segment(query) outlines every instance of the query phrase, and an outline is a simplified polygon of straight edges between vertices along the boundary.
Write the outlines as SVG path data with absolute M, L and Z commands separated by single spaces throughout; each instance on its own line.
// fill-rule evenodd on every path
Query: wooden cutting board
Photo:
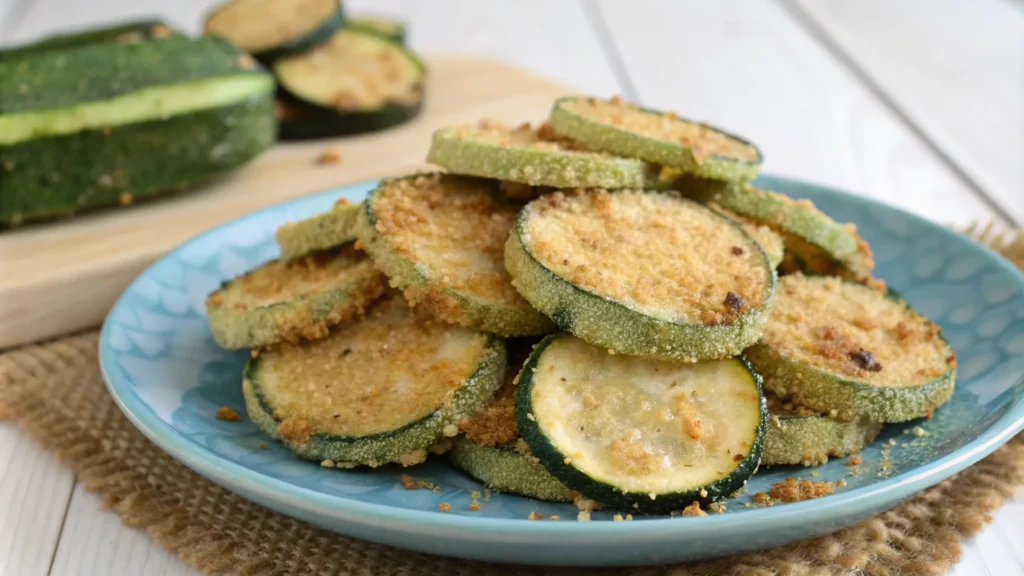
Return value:
M 31 342 L 99 325 L 119 294 L 149 263 L 192 236 L 249 212 L 293 198 L 368 179 L 396 175 L 426 167 L 425 158 L 432 131 L 441 125 L 474 121 L 486 117 L 511 123 L 540 120 L 546 117 L 553 99 L 573 92 L 552 81 L 504 63 L 462 56 L 439 55 L 427 58 L 430 73 L 425 111 L 415 120 L 399 127 L 373 134 L 312 142 L 279 144 L 233 174 L 207 186 L 176 197 L 84 215 L 71 220 L 34 225 L 0 232 L 0 348 Z M 329 147 L 340 151 L 344 160 L 340 164 L 317 166 L 316 157 Z

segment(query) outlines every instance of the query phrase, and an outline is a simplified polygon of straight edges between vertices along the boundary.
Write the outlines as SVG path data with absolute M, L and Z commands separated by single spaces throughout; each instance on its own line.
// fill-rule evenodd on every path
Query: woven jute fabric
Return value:
M 101 495 L 104 505 L 116 512 L 127 525 L 146 530 L 157 543 L 207 573 L 241 575 L 341 575 L 346 576 L 440 574 L 558 575 L 603 573 L 629 575 L 802 575 L 807 574 L 928 575 L 943 574 L 960 558 L 962 541 L 978 532 L 990 519 L 989 514 L 1024 483 L 1024 434 L 1017 437 L 989 457 L 961 473 L 921 493 L 892 510 L 831 535 L 757 553 L 706 562 L 669 566 L 599 570 L 495 565 L 420 554 L 344 537 L 281 515 L 246 500 L 202 478 L 163 453 L 124 418 L 106 391 L 97 365 L 97 331 L 93 331 L 0 354 L 0 417 L 11 419 L 46 448 L 55 450 L 74 469 L 85 488 Z M 974 235 L 992 243 L 1011 259 L 1024 263 L 1024 236 L 1010 241 L 988 229 L 976 229 Z

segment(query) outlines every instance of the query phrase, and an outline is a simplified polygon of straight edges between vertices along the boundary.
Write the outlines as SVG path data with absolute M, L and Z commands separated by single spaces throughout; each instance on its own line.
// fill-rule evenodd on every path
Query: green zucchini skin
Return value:
M 5 114 L 63 109 L 91 102 L 102 101 L 146 89 L 251 74 L 269 77 L 266 70 L 257 64 L 245 65 L 246 55 L 219 38 L 203 38 L 173 37 L 157 42 L 100 44 L 87 46 L 76 50 L 46 53 L 13 61 L 0 62 L 0 113 Z M 268 81 L 268 93 L 274 84 Z
M 514 445 L 491 446 L 482 446 L 461 436 L 454 438 L 452 447 L 448 454 L 450 460 L 455 467 L 484 484 L 488 488 L 496 492 L 506 492 L 540 500 L 556 502 L 569 502 L 573 500 L 571 491 L 549 473 L 539 462 L 527 455 L 517 451 Z
M 279 118 L 278 137 L 284 141 L 316 140 L 383 130 L 403 124 L 415 118 L 421 113 L 423 105 L 423 94 L 415 103 L 409 104 L 392 103 L 377 109 L 362 111 L 340 111 L 335 109 L 314 105 L 299 99 L 281 88 L 279 97 L 289 110 L 287 115 Z
M 701 177 L 726 181 L 750 181 L 758 175 L 763 158 L 759 148 L 745 139 L 717 128 L 712 129 L 732 139 L 748 145 L 757 150 L 757 161 L 747 161 L 714 154 L 698 163 L 689 147 L 641 135 L 610 125 L 586 119 L 566 109 L 565 105 L 579 98 L 566 96 L 555 101 L 548 121 L 556 131 L 584 144 L 589 148 L 629 158 L 638 158 L 658 165 L 669 166 Z M 664 112 L 643 108 L 637 108 L 642 112 L 660 116 Z M 678 121 L 694 124 L 698 122 L 677 116 Z
M 554 334 L 546 337 L 536 346 L 520 374 L 516 398 L 516 420 L 521 436 L 530 447 L 532 452 L 550 473 L 569 488 L 614 509 L 652 514 L 662 514 L 682 509 L 696 501 L 703 505 L 728 498 L 737 490 L 741 489 L 758 468 L 763 450 L 768 418 L 767 405 L 761 390 L 762 378 L 742 355 L 737 358 L 751 374 L 760 398 L 760 421 L 754 441 L 745 459 L 738 464 L 730 475 L 702 487 L 704 492 L 700 489 L 668 494 L 657 494 L 657 498 L 653 500 L 646 494 L 628 492 L 624 494 L 618 488 L 589 477 L 570 463 L 566 464 L 566 457 L 549 441 L 536 420 L 529 417 L 532 412 L 531 403 L 532 392 L 540 359 L 546 348 L 566 334 Z
M 710 325 L 666 321 L 634 310 L 621 303 L 576 286 L 548 269 L 532 254 L 522 240 L 529 211 L 523 210 L 519 215 L 505 247 L 505 264 L 516 288 L 532 305 L 550 318 L 560 329 L 594 345 L 628 355 L 660 360 L 687 361 L 722 358 L 740 354 L 760 337 L 772 306 L 776 280 L 775 271 L 762 247 L 751 238 L 749 248 L 758 251 L 766 267 L 771 270 L 770 292 L 763 306 L 743 314 L 734 323 Z M 739 226 L 732 219 L 715 211 L 731 224 Z
M 181 35 L 163 21 L 152 19 L 127 22 L 109 27 L 80 31 L 72 31 L 51 36 L 35 42 L 0 50 L 0 61 L 54 51 L 72 49 L 90 45 L 114 42 L 124 42 L 157 39 Z
M 16 225 L 24 222 L 63 217 L 99 208 L 152 198 L 186 190 L 241 166 L 271 146 L 276 138 L 272 94 L 268 92 L 237 104 L 156 120 L 27 141 L 0 147 L 0 225 Z
M 805 416 L 793 415 L 772 415 L 769 419 L 764 450 L 761 460 L 761 465 L 801 465 L 808 466 L 825 464 L 829 457 L 843 457 L 851 455 L 876 439 L 884 425 L 864 418 L 848 421 L 842 421 L 826 415 Z
M 315 461 L 332 461 L 336 467 L 351 467 L 363 465 L 374 467 L 393 462 L 401 462 L 403 457 L 416 451 L 428 448 L 443 438 L 443 431 L 446 426 L 456 425 L 461 418 L 482 408 L 501 384 L 506 363 L 504 340 L 492 336 L 488 341 L 486 352 L 472 375 L 454 393 L 452 401 L 445 407 L 423 418 L 391 431 L 357 437 L 315 433 L 303 444 L 286 438 L 279 430 L 280 421 L 274 417 L 274 409 L 268 403 L 259 388 L 260 356 L 250 358 L 243 372 L 243 392 L 249 417 L 265 433 L 283 444 L 300 457 Z

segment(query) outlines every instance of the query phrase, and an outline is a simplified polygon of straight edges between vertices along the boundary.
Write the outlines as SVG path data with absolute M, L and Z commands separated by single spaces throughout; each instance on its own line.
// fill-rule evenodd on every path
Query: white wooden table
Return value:
M 963 225 L 982 218 L 1024 226 L 1024 77 L 1024 4 L 1018 0 L 764 0 L 699 1 L 641 0 L 522 1 L 470 0 L 353 0 L 345 2 L 350 13 L 377 13 L 401 18 L 410 25 L 410 45 L 422 50 L 469 52 L 507 60 L 597 95 L 621 94 L 632 100 L 708 120 L 749 136 L 766 151 L 765 171 L 834 185 L 908 209 L 938 222 Z M 154 544 L 143 532 L 124 527 L 113 513 L 100 510 L 98 498 L 82 489 L 71 471 L 9 424 L 0 423 L 0 576 L 75 575 L 193 575 L 198 572 Z M 0 0 L 0 45 L 25 41 L 59 29 L 156 14 L 182 29 L 196 33 L 208 0 Z M 955 575 L 1024 576 L 1024 494 L 1019 494 L 967 548 Z

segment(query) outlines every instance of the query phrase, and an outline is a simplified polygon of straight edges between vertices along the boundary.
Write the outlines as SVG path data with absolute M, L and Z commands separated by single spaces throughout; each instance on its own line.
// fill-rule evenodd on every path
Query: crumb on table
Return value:
M 330 148 L 320 152 L 316 159 L 317 164 L 322 165 L 332 165 L 342 163 L 343 157 L 338 149 Z
M 441 512 L 448 512 L 451 510 L 451 506 L 449 503 L 443 502 L 441 503 L 440 503 L 438 507 Z
M 226 406 L 222 406 L 217 409 L 216 413 L 216 417 L 218 420 L 229 421 L 240 421 L 241 419 L 240 415 L 233 409 Z
M 543 513 L 533 511 L 528 515 L 528 520 L 543 520 L 545 517 Z
M 859 466 L 862 462 L 861 456 L 858 454 L 854 454 L 848 458 L 847 465 L 850 466 Z
M 684 516 L 693 516 L 697 517 L 706 516 L 708 515 L 702 510 L 698 501 L 694 501 L 688 506 L 683 509 L 682 514 Z

